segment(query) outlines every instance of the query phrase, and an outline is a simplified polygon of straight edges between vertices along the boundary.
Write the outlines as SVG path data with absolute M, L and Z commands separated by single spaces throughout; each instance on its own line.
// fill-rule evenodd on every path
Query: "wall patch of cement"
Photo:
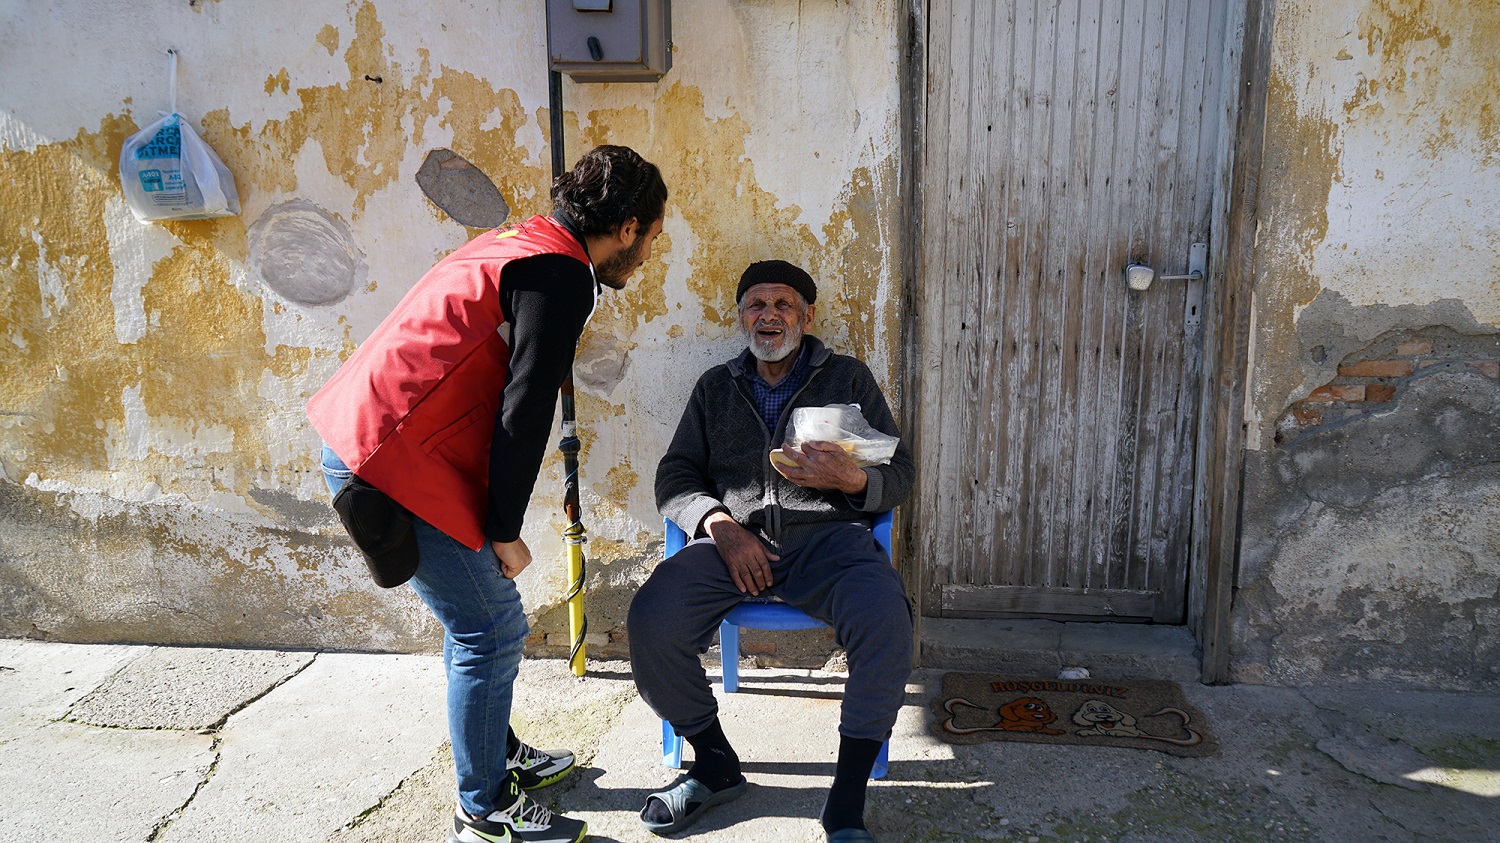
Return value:
M 1434 331 L 1445 331 L 1455 338 L 1471 338 L 1474 354 L 1494 354 L 1497 328 L 1478 322 L 1467 303 L 1451 299 L 1422 304 L 1357 306 L 1336 290 L 1322 290 L 1297 314 L 1295 342 L 1278 344 L 1286 354 L 1278 361 L 1278 381 L 1286 384 L 1285 392 L 1264 395 L 1269 407 L 1283 408 L 1308 397 L 1319 387 L 1335 379 L 1342 365 L 1394 352 L 1399 342 Z M 1444 351 L 1458 351 L 1458 340 Z M 1267 437 L 1274 437 L 1276 430 L 1268 425 Z
M 294 200 L 269 207 L 250 228 L 248 266 L 251 272 L 282 298 L 306 305 L 325 305 L 341 301 L 364 282 L 368 269 L 347 225 L 313 203 L 302 200 Z
M 1326 292 L 1304 312 L 1298 339 L 1312 383 L 1334 377 L 1334 387 L 1320 403 L 1304 402 L 1271 447 L 1249 454 L 1246 467 L 1242 542 L 1235 600 L 1234 679 L 1291 685 L 1326 678 L 1399 680 L 1438 688 L 1488 690 L 1500 687 L 1500 472 L 1500 330 L 1479 324 L 1461 303 L 1441 301 L 1425 307 L 1349 306 L 1338 294 Z M 1376 401 L 1366 401 L 1376 386 L 1390 389 Z
M 464 226 L 487 229 L 499 227 L 509 215 L 509 208 L 498 189 L 488 177 L 466 159 L 449 149 L 437 149 L 428 153 L 416 175 L 416 180 L 423 193 L 449 216 Z

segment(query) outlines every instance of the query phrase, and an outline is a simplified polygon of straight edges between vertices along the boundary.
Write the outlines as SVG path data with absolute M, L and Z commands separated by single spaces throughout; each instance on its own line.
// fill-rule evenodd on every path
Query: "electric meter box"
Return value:
M 670 0 L 546 0 L 549 69 L 569 75 L 576 82 L 603 82 L 658 81 L 671 67 L 670 20 Z

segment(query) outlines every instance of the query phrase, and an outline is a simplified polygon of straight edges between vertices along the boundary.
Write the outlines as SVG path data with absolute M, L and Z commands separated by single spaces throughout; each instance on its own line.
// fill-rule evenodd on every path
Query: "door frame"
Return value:
M 1205 306 L 1204 343 L 1187 590 L 1187 623 L 1199 647 L 1202 683 L 1229 683 L 1231 613 L 1241 531 L 1240 517 L 1244 456 L 1244 400 L 1249 371 L 1254 225 L 1263 146 L 1274 0 L 1244 0 L 1230 6 L 1224 68 L 1237 71 L 1227 82 L 1236 93 L 1226 99 L 1228 128 L 1221 143 L 1212 227 L 1214 236 Z M 898 12 L 897 29 L 901 40 L 900 85 L 900 223 L 906 245 L 901 258 L 901 312 L 912 316 L 901 320 L 901 413 L 914 452 L 920 452 L 922 355 L 925 316 L 916 305 L 924 299 L 923 184 L 929 0 L 907 0 Z M 895 538 L 898 565 L 917 599 L 925 592 L 927 572 L 915 552 L 923 502 L 914 499 L 898 514 Z M 915 660 L 920 665 L 923 615 L 916 611 Z

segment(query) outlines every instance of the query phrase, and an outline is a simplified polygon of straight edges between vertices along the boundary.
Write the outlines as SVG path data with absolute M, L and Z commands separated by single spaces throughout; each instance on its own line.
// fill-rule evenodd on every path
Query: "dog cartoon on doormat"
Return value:
M 1192 756 L 1216 754 L 1217 746 L 1203 716 L 1190 706 L 1176 683 L 1156 681 L 1055 680 L 949 672 L 944 678 L 942 692 L 934 700 L 934 734 L 951 743 L 971 743 L 984 740 L 1017 740 L 1026 742 L 1116 746 L 1147 749 Z
M 960 705 L 979 708 L 983 707 L 959 698 L 948 699 L 943 705 L 951 716 L 942 727 L 955 734 L 969 734 L 977 732 L 994 730 L 1036 732 L 1046 734 L 1065 734 L 1062 730 L 1053 729 L 1048 726 L 1058 718 L 1044 701 L 1033 697 L 1023 697 L 1000 706 L 998 712 L 999 720 L 992 726 L 962 728 L 952 725 L 955 718 L 954 705 Z

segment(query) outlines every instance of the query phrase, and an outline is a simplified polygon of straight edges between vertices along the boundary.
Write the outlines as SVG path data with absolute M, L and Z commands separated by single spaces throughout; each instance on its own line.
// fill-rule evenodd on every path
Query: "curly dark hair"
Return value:
M 589 236 L 607 234 L 634 217 L 643 232 L 663 216 L 668 192 L 658 168 L 628 147 L 602 144 L 584 155 L 571 171 L 560 176 L 553 183 L 551 194 L 555 208 L 566 213 L 582 233 Z

